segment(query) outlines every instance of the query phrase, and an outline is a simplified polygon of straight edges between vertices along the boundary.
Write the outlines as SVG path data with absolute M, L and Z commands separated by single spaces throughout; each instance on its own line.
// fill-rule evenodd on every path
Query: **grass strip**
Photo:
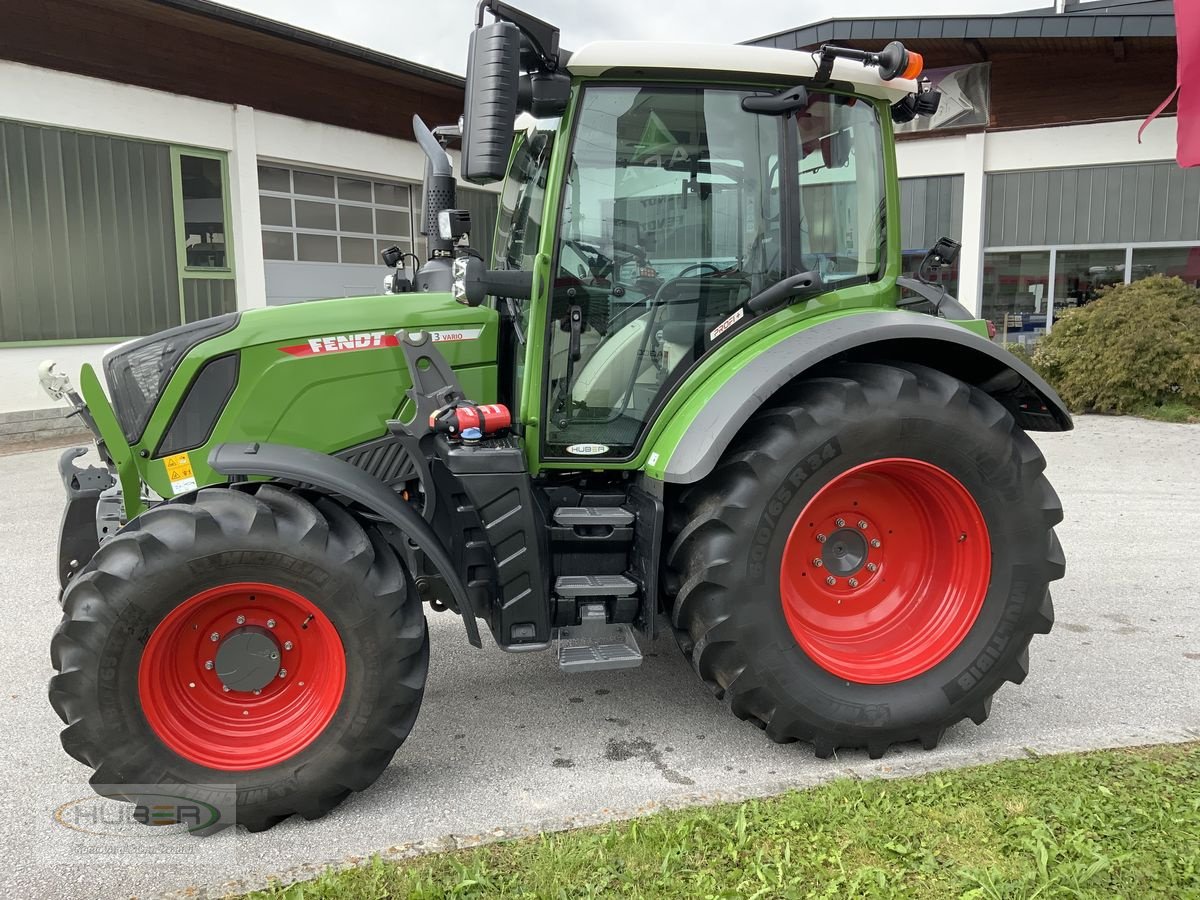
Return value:
M 285 900 L 474 897 L 881 897 L 961 898 L 1200 897 L 1200 742 L 1032 758 L 896 780 L 840 779 L 824 786 L 761 800 L 660 813 L 626 822 L 511 841 L 396 863 L 377 860 L 359 868 L 327 872 L 312 881 L 250 894 L 254 900 Z

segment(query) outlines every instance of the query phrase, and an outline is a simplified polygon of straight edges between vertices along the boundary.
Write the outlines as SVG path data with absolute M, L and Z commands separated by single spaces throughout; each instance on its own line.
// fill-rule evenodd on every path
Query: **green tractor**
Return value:
M 64 618 L 52 641 L 51 705 L 65 723 L 61 743 L 108 796 L 130 796 L 142 784 L 221 785 L 241 824 L 260 831 L 295 813 L 314 819 L 378 778 L 410 731 L 422 699 L 430 653 L 424 607 L 461 617 L 466 640 L 516 653 L 550 650 L 570 673 L 638 666 L 643 643 L 665 627 L 714 695 L 777 742 L 808 741 L 820 758 L 853 747 L 879 758 L 896 741 L 935 747 L 947 727 L 967 717 L 981 724 L 1000 685 L 1026 677 L 1030 638 L 1053 624 L 1048 584 L 1065 573 L 1055 527 L 1063 515 L 1029 431 L 1070 430 L 1069 414 L 1048 384 L 1003 349 L 931 276 L 956 250 L 948 240 L 929 253 L 922 280 L 901 277 L 899 196 L 892 125 L 937 109 L 917 56 L 895 42 L 878 54 L 827 46 L 813 54 L 753 47 L 601 42 L 567 53 L 554 27 L 494 0 L 483 0 L 469 49 L 465 116 L 456 127 L 413 126 L 427 158 L 422 212 L 429 257 L 410 268 L 395 250 L 386 294 L 249 310 L 183 325 L 112 349 L 102 364 L 109 394 L 86 365 L 77 388 L 49 365 L 40 377 L 91 426 L 102 466 L 77 466 L 86 448 L 69 449 L 59 462 L 68 496 L 59 546 Z M 456 208 L 448 142 L 460 136 L 462 177 L 480 185 L 504 179 L 491 253 L 472 244 L 469 215 Z

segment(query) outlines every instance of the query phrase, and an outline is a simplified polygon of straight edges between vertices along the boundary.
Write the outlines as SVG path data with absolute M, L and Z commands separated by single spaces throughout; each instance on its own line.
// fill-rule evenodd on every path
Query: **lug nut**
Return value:
M 871 563 L 867 563 L 866 566 L 867 571 L 873 573 L 877 571 L 878 566 L 873 562 Z
M 871 547 L 876 548 L 881 547 L 881 543 L 879 539 L 875 538 L 870 541 Z
M 852 588 L 858 587 L 859 583 L 856 578 L 850 578 L 848 581 L 848 585 Z
M 220 634 L 217 632 L 212 632 L 209 639 L 213 642 L 217 642 L 220 638 Z
M 245 623 L 246 619 L 244 615 L 238 615 L 235 620 L 238 625 L 241 625 Z
M 272 618 L 273 619 L 268 619 L 266 624 L 268 628 L 274 628 L 276 625 L 276 621 Z
M 865 520 L 859 520 L 857 524 L 860 530 L 865 530 L 869 527 Z
M 822 533 L 818 533 L 816 536 L 816 540 L 820 543 L 825 543 L 827 539 L 826 535 Z
M 286 677 L 287 675 L 287 670 L 285 669 L 280 669 L 278 676 L 281 679 Z
M 189 688 L 195 688 L 195 682 L 189 682 Z
M 230 690 L 229 686 L 227 685 L 223 685 L 222 688 L 223 692 L 229 692 Z
M 823 566 L 823 560 L 819 557 L 817 557 L 812 560 L 812 565 L 819 568 Z
M 285 641 L 283 646 L 284 650 L 288 651 L 292 650 L 294 645 L 291 641 Z
M 212 670 L 214 667 L 214 662 L 211 660 L 206 661 L 204 666 L 206 670 Z
M 826 579 L 826 583 L 831 586 L 836 585 L 836 578 L 833 576 L 828 576 Z
M 838 517 L 835 521 L 835 525 L 840 528 L 845 526 L 845 522 L 844 518 Z
M 253 692 L 254 695 L 260 695 L 262 691 L 260 690 L 262 689 L 255 689 Z
M 244 709 L 242 714 L 243 716 L 247 716 L 249 715 L 249 711 Z

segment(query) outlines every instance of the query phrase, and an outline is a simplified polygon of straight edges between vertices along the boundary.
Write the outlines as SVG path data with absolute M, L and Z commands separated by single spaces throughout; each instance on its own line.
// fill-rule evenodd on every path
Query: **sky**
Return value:
M 570 50 L 596 39 L 670 40 L 732 43 L 820 21 L 832 17 L 877 17 L 986 14 L 1052 6 L 1053 0 L 910 0 L 899 9 L 895 0 L 849 0 L 835 5 L 823 0 L 667 0 L 509 0 L 514 5 L 561 28 L 561 46 Z M 467 37 L 474 24 L 475 0 L 235 0 L 222 0 L 226 5 L 457 74 L 464 72 Z

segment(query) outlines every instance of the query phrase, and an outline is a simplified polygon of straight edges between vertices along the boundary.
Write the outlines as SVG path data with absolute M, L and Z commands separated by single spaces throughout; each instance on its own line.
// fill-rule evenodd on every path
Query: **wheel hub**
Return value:
M 260 691 L 275 680 L 281 667 L 281 648 L 267 629 L 257 626 L 243 626 L 236 629 L 221 641 L 215 657 L 215 671 L 217 677 L 223 685 L 233 691 L 253 692 Z
M 868 555 L 868 541 L 861 533 L 846 527 L 834 532 L 824 544 L 821 557 L 825 569 L 836 577 L 846 577 L 856 574 L 864 565 Z

